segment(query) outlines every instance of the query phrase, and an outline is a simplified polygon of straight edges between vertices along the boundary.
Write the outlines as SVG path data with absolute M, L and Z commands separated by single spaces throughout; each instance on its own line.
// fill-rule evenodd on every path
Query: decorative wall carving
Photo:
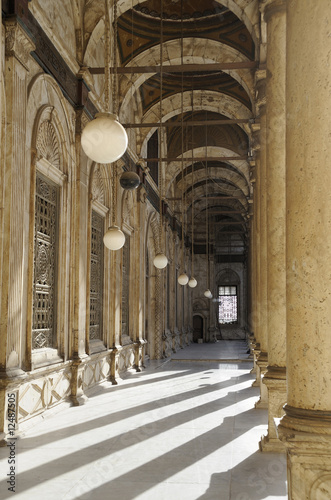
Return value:
M 14 20 L 6 20 L 5 23 L 6 28 L 5 35 L 5 48 L 6 56 L 14 56 L 28 71 L 28 61 L 30 54 L 35 48 L 35 46 L 28 37 L 26 33 L 17 21 L 16 19 Z
M 123 347 L 123 349 L 119 352 L 118 361 L 118 372 L 120 373 L 125 371 L 133 367 L 135 359 L 134 345 L 132 344 L 129 346 Z
M 104 205 L 105 205 L 105 199 L 104 186 L 102 178 L 102 175 L 99 168 L 95 167 L 93 174 L 91 191 L 92 195 L 92 201 L 98 201 Z
M 21 385 L 19 389 L 18 416 L 18 421 L 22 422 L 37 414 L 42 412 L 47 409 L 52 407 L 59 403 L 68 397 L 70 393 L 71 372 L 68 369 L 57 372 L 53 372 L 50 374 L 43 377 L 31 380 Z
M 88 363 L 85 365 L 83 374 L 82 383 L 83 390 L 84 392 L 101 382 L 109 378 L 110 372 L 110 361 L 108 357 L 103 357 Z
M 60 160 L 59 143 L 54 126 L 49 120 L 45 120 L 47 121 L 42 122 L 38 130 L 36 145 L 38 153 L 38 158 L 42 157 L 46 159 L 54 166 L 60 170 Z

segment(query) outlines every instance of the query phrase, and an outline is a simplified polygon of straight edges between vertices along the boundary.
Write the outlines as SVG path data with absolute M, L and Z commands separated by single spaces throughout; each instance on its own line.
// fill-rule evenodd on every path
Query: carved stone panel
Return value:
M 38 156 L 46 159 L 54 166 L 60 170 L 60 160 L 59 145 L 58 141 L 54 127 L 50 121 L 46 120 L 41 124 L 39 128 L 38 133 L 36 144 L 37 146 Z

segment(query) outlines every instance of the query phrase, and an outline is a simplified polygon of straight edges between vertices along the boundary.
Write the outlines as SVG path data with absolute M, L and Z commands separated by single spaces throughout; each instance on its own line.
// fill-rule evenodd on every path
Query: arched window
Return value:
M 218 290 L 219 302 L 219 324 L 233 324 L 238 322 L 238 305 L 237 286 L 219 286 Z
M 239 298 L 238 293 L 239 291 L 240 279 L 236 272 L 230 269 L 224 269 L 218 278 L 218 301 L 219 305 L 218 310 L 218 320 L 221 325 L 232 324 L 237 324 L 239 321 L 238 313 L 239 307 Z
M 91 254 L 90 277 L 90 316 L 89 339 L 90 341 L 103 339 L 102 319 L 103 315 L 103 256 L 104 248 L 103 244 L 104 224 L 104 218 L 92 209 L 91 226 Z
M 51 181 L 47 179 L 37 171 L 36 182 L 35 211 L 34 272 L 33 297 L 32 349 L 51 348 L 56 347 L 57 342 L 56 337 L 56 293 L 57 271 L 58 233 L 59 187 Z
M 126 239 L 125 244 L 122 251 L 122 315 L 121 319 L 122 331 L 122 336 L 130 336 L 129 325 L 129 309 L 130 287 L 130 238 L 126 233 Z

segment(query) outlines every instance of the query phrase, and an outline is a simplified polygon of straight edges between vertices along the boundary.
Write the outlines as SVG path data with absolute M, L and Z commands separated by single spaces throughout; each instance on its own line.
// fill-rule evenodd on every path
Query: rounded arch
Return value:
M 94 162 L 91 162 L 89 172 L 89 198 L 92 202 L 97 201 L 103 205 L 107 207 L 111 207 L 111 195 L 110 184 L 111 180 L 109 170 L 110 166 L 105 164 L 98 164 Z
M 239 285 L 241 281 L 241 280 L 238 274 L 234 270 L 229 268 L 225 268 L 225 269 L 220 270 L 216 276 L 216 283 L 219 284 Z
M 74 130 L 71 125 L 74 118 L 74 111 L 70 109 L 68 104 L 61 91 L 52 77 L 44 74 L 38 74 L 31 81 L 28 88 L 27 115 L 27 126 L 26 145 L 28 150 L 37 150 L 37 139 L 39 128 L 43 122 L 50 122 L 55 129 L 59 142 L 60 154 L 63 162 L 62 169 L 70 177 L 71 171 L 72 160 L 75 154 L 74 143 Z
M 203 341 L 205 334 L 205 328 L 206 320 L 205 316 L 201 313 L 193 313 L 193 342 L 198 343 L 199 343 L 199 340 Z
M 219 41 L 211 40 L 204 38 L 185 38 L 183 45 L 183 55 L 186 64 L 200 64 L 233 62 L 234 60 L 238 62 L 246 62 L 247 58 L 242 53 L 235 49 L 230 47 Z M 121 93 L 125 96 L 122 102 L 122 108 L 127 109 L 133 108 L 130 102 L 132 97 L 145 82 L 153 76 L 151 73 L 134 76 L 129 80 L 124 80 L 121 89 Z M 225 70 L 222 72 L 229 75 L 243 87 L 249 97 L 250 101 L 254 106 L 254 82 L 252 73 L 244 70 Z M 180 39 L 164 41 L 164 53 L 165 55 L 164 66 L 166 70 L 171 72 L 171 65 L 176 65 L 181 63 L 181 58 L 177 55 L 181 53 Z M 160 47 L 156 45 L 135 56 L 129 66 L 150 65 L 160 64 Z M 144 115 L 140 106 L 140 116 Z M 199 49 L 197 53 L 197 46 Z

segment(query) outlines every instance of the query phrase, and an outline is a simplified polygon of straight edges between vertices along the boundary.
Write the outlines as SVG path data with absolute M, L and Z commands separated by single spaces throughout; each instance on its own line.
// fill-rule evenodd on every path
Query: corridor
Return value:
M 151 361 L 142 373 L 128 372 L 116 387 L 106 382 L 96 390 L 82 407 L 62 407 L 57 413 L 41 419 L 16 442 L 17 470 L 15 500 L 28 499 L 66 500 L 82 499 L 105 500 L 286 500 L 286 464 L 285 455 L 258 452 L 258 442 L 267 429 L 267 410 L 255 409 L 253 404 L 258 400 L 259 389 L 251 386 L 254 377 L 250 372 L 253 363 L 247 359 L 245 342 L 224 341 L 213 344 L 194 344 L 174 354 L 171 360 Z M 7 490 L 8 448 L 0 448 L 1 462 L 0 499 L 12 498 L 12 492 Z

